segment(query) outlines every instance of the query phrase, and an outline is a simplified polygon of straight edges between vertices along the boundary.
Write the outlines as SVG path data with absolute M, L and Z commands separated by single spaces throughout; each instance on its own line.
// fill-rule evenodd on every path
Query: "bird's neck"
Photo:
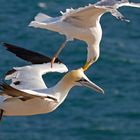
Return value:
M 72 82 L 66 80 L 65 77 L 63 78 L 53 87 L 54 91 L 54 96 L 58 98 L 59 102 L 60 105 L 63 101 L 64 101 L 68 94 L 71 89 L 74 85 Z
M 93 60 L 95 62 L 98 58 L 100 54 L 100 49 L 99 45 L 100 47 L 100 42 L 96 42 L 88 44 L 87 51 L 87 62 L 90 62 L 88 61 Z
M 90 28 L 91 32 L 91 37 L 90 37 L 88 41 L 87 39 L 88 48 L 87 49 L 88 53 L 87 57 L 87 61 L 90 61 L 90 59 L 95 59 L 95 61 L 98 59 L 100 51 L 100 48 L 99 48 L 102 36 L 102 30 L 99 20 L 98 20 L 96 24 L 96 27 L 94 27 Z

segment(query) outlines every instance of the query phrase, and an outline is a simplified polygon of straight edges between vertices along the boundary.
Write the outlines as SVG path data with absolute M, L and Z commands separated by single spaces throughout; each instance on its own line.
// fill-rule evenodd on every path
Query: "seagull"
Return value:
M 0 119 L 2 119 L 2 116 L 25 116 L 48 113 L 53 111 L 64 101 L 68 94 L 71 88 L 75 86 L 82 86 L 90 88 L 100 93 L 104 93 L 103 89 L 102 89 L 94 83 L 88 79 L 88 78 L 84 73 L 85 69 L 81 68 L 74 70 L 71 71 L 65 74 L 63 78 L 55 85 L 49 88 L 48 89 L 44 82 L 41 75 L 50 71 L 46 70 L 50 68 L 50 67 L 45 66 L 41 67 L 41 64 L 31 64 L 33 65 L 15 68 L 7 73 L 6 74 L 5 79 L 8 80 L 12 80 L 12 84 L 10 85 L 9 85 L 5 82 L 0 82 Z M 33 62 L 43 61 L 38 59 L 40 59 L 41 59 L 42 55 L 10 44 L 4 43 L 4 44 L 8 51 L 14 53 L 19 57 L 25 60 Z M 65 66 L 62 70 L 58 70 L 57 68 L 56 66 L 56 71 L 60 72 L 64 72 L 67 70 Z M 55 65 L 58 65 L 54 63 L 54 65 L 53 69 L 55 69 Z M 45 62 L 45 64 L 49 63 L 50 65 L 50 60 L 49 62 Z M 33 55 L 34 57 L 33 59 L 31 58 Z M 30 54 L 30 56 L 26 55 L 27 54 Z M 25 54 L 21 53 L 23 51 Z M 36 55 L 37 59 L 35 59 Z
M 140 3 L 134 3 L 130 2 L 127 0 L 102 0 L 94 4 L 90 4 L 87 6 L 76 9 L 66 9 L 66 12 L 61 12 L 62 15 L 58 17 L 54 17 L 54 18 L 42 13 L 39 13 L 35 18 L 35 20 L 30 23 L 29 26 L 51 30 L 57 32 L 66 36 L 66 39 L 54 56 L 52 60 L 52 61 L 51 65 L 57 57 L 68 41 L 75 39 L 81 40 L 86 42 L 88 46 L 87 49 L 87 59 L 85 67 L 87 68 L 99 58 L 100 53 L 100 49 L 99 47 L 102 36 L 102 29 L 100 23 L 100 19 L 103 14 L 109 12 L 118 19 L 128 21 L 117 9 L 123 6 L 127 6 L 140 8 Z

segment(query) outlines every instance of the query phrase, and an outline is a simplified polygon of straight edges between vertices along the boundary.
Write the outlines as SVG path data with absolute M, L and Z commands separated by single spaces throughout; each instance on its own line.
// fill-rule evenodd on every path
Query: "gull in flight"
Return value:
M 123 6 L 127 6 L 140 8 L 140 3 L 132 3 L 127 0 L 102 0 L 94 4 L 89 4 L 89 6 L 81 7 L 83 8 L 73 9 L 66 9 L 66 13 L 61 12 L 62 16 L 56 17 L 54 18 L 49 16 L 42 13 L 40 13 L 36 16 L 34 21 L 32 21 L 29 25 L 37 28 L 41 28 L 51 30 L 57 32 L 66 36 L 66 39 L 57 52 L 54 56 L 51 63 L 52 64 L 57 57 L 68 41 L 75 39 L 82 40 L 86 42 L 88 46 L 87 49 L 87 55 L 86 68 L 87 68 L 98 59 L 100 53 L 100 49 L 99 47 L 102 36 L 102 31 L 100 23 L 100 19 L 103 14 L 107 12 L 109 12 L 118 19 L 128 21 L 117 9 Z
M 84 73 L 84 69 L 82 68 L 68 72 L 57 84 L 52 87 L 48 88 L 47 87 L 42 78 L 42 75 L 46 73 L 55 71 L 60 72 L 65 72 L 67 71 L 67 67 L 63 64 L 59 62 L 54 62 L 54 64 L 53 68 L 50 68 L 51 59 L 38 53 L 27 50 L 10 44 L 4 43 L 3 44 L 7 49 L 9 51 L 15 54 L 19 57 L 27 61 L 29 61 L 33 63 L 34 64 L 22 67 L 14 67 L 13 69 L 6 73 L 5 79 L 8 80 L 12 80 L 11 86 L 6 83 L 1 81 L 0 85 L 0 119 L 2 119 L 2 116 L 23 116 L 48 113 L 53 111 L 54 110 L 64 101 L 68 94 L 71 88 L 75 86 L 84 86 L 92 89 L 100 93 L 104 93 L 104 91 L 98 86 L 94 83 L 90 81 L 86 75 Z

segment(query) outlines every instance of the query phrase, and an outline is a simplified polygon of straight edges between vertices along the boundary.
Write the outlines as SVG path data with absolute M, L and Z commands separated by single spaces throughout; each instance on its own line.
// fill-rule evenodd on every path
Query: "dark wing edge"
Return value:
M 18 70 L 15 70 L 14 68 L 10 70 L 5 73 L 5 76 L 11 75 L 17 71 Z
M 51 62 L 52 59 L 47 56 L 45 56 L 39 53 L 25 49 L 11 44 L 5 42 L 1 42 L 1 43 L 9 52 L 13 53 L 18 57 L 22 59 L 32 63 L 33 64 L 40 64 L 47 63 Z M 63 63 L 58 59 L 57 60 L 56 58 L 55 63 Z
M 12 87 L 7 84 L 7 83 L 3 81 L 1 82 L 0 83 L 0 94 L 2 95 L 6 95 L 14 97 L 22 97 L 20 99 L 23 101 L 25 101 L 33 98 L 37 96 L 34 96 L 19 90 Z
M 25 92 L 17 89 L 7 84 L 7 83 L 3 81 L 1 82 L 0 83 L 0 95 L 6 95 L 19 98 L 20 99 L 23 101 L 29 100 L 34 98 L 38 98 L 45 99 L 46 98 L 54 100 L 56 102 L 58 102 L 57 99 L 54 98 L 50 96 L 46 95 L 47 96 L 32 95 Z

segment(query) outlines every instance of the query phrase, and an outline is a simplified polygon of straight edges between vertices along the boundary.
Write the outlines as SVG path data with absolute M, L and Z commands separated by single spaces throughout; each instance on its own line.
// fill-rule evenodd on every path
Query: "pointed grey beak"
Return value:
M 85 87 L 87 87 L 91 89 L 96 91 L 96 92 L 104 94 L 104 90 L 98 86 L 94 83 L 90 81 L 87 77 L 85 77 L 76 82 L 81 83 L 79 84 Z

